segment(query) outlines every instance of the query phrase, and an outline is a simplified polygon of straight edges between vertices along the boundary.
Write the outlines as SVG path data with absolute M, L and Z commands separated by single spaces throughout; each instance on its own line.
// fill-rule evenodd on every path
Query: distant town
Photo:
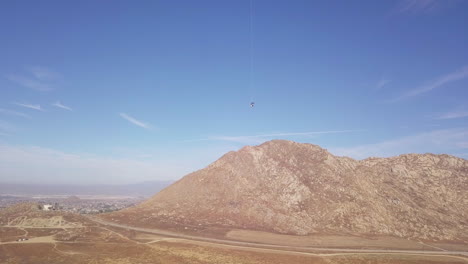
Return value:
M 82 214 L 93 214 L 109 212 L 120 210 L 129 207 L 133 206 L 143 201 L 145 197 L 117 196 L 110 196 L 88 195 L 79 196 L 75 195 L 71 196 L 59 195 L 51 196 L 32 196 L 0 195 L 0 209 L 5 208 L 18 203 L 27 202 L 34 202 L 39 204 L 42 210 L 57 210 Z

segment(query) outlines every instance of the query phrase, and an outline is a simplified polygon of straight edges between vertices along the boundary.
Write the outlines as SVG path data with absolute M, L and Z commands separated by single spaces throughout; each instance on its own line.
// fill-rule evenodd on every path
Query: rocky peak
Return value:
M 388 158 L 373 158 L 360 161 L 345 157 L 336 157 L 318 146 L 283 140 L 273 140 L 257 146 L 248 146 L 236 151 L 229 152 L 208 167 L 188 175 L 139 206 L 112 214 L 113 218 L 125 217 L 142 226 L 175 225 L 196 225 L 254 229 L 301 235 L 315 233 L 346 233 L 396 236 L 421 239 L 467 240 L 466 217 L 468 209 L 468 165 L 466 160 L 447 155 L 411 154 Z

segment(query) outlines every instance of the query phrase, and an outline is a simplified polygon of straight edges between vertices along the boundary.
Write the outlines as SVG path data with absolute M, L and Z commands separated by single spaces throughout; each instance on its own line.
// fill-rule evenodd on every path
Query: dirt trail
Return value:
M 428 253 L 428 254 L 415 253 L 387 252 L 351 252 L 329 253 L 316 253 L 296 251 L 274 249 L 255 247 L 250 247 L 234 245 L 213 243 L 211 242 L 199 241 L 183 239 L 172 238 L 172 239 L 165 240 L 166 242 L 183 243 L 193 244 L 205 246 L 209 246 L 221 248 L 230 248 L 248 251 L 251 251 L 263 253 L 288 254 L 294 255 L 309 256 L 329 257 L 334 256 L 371 255 L 409 255 L 420 256 L 441 257 L 458 259 L 462 260 L 468 264 L 468 258 L 461 256 Z
M 224 239 L 219 239 L 180 234 L 178 233 L 162 230 L 146 228 L 142 228 L 119 224 L 105 221 L 96 217 L 87 217 L 92 221 L 105 225 L 127 229 L 178 238 L 170 241 L 184 241 L 201 243 L 220 244 L 227 246 L 245 249 L 266 250 L 270 252 L 283 253 L 289 253 L 301 255 L 312 255 L 319 256 L 324 254 L 305 252 L 303 251 L 315 251 L 338 252 L 335 254 L 355 254 L 359 253 L 364 254 L 404 254 L 413 255 L 448 256 L 452 255 L 452 257 L 463 259 L 464 261 L 468 262 L 468 258 L 464 257 L 453 256 L 453 255 L 468 256 L 468 252 L 462 251 L 451 251 L 407 250 L 389 250 L 367 249 L 328 248 L 316 247 L 299 247 L 283 246 L 271 244 L 255 243 L 236 241 Z
M 120 233 L 114 231 L 110 229 L 103 227 L 98 227 L 107 231 L 111 234 L 114 234 L 118 236 L 127 241 L 134 242 L 136 241 L 132 240 L 129 238 L 125 236 Z
M 31 238 L 27 240 L 23 241 L 18 241 L 4 242 L 0 242 L 0 244 L 20 244 L 39 243 L 55 243 L 57 242 L 54 237 L 53 235 L 49 236 L 44 236 Z
M 144 243 L 145 244 L 149 244 L 165 241 L 169 242 L 172 241 L 176 241 L 176 242 L 180 240 L 181 239 L 173 238 L 160 238 L 162 239 L 157 239 Z
M 417 242 L 419 243 L 426 246 L 436 249 L 438 249 L 442 251 L 446 251 L 448 250 L 439 247 L 427 244 L 421 241 Z
M 24 232 L 23 236 L 26 237 L 29 235 L 29 231 L 28 233 L 27 229 L 23 228 L 18 228 L 23 231 L 24 231 Z
M 69 255 L 78 255 L 76 254 L 83 255 L 87 255 L 89 254 L 73 251 L 64 251 L 57 248 L 58 243 L 54 243 L 54 245 L 53 249 L 60 254 Z
M 82 224 L 80 223 L 68 222 L 63 219 L 63 216 L 55 216 L 48 218 L 29 218 L 26 216 L 22 216 L 12 219 L 8 219 L 8 223 L 5 227 L 29 228 L 81 228 Z

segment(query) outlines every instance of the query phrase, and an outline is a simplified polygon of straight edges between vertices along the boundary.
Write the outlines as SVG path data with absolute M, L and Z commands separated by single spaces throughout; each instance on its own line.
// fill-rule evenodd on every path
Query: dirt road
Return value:
M 468 262 L 468 252 L 464 251 L 452 251 L 434 250 L 430 251 L 422 250 L 391 250 L 369 249 L 357 249 L 335 248 L 311 247 L 301 247 L 293 246 L 295 247 L 270 244 L 245 242 L 222 239 L 211 238 L 188 235 L 178 233 L 159 229 L 142 228 L 119 224 L 103 220 L 96 217 L 88 216 L 90 220 L 100 224 L 110 226 L 153 234 L 166 236 L 183 239 L 208 243 L 220 244 L 233 246 L 237 248 L 243 248 L 247 249 L 251 248 L 272 251 L 276 251 L 279 253 L 291 253 L 303 255 L 307 254 L 314 255 L 323 255 L 325 254 L 310 253 L 310 251 L 328 252 L 343 253 L 383 254 L 402 254 L 425 255 L 443 256 L 452 255 L 465 256 L 460 258 Z

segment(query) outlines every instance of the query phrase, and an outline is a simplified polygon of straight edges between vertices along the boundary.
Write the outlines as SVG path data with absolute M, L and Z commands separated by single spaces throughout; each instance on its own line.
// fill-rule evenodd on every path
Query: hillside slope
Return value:
M 468 160 L 446 155 L 422 154 L 410 154 L 389 158 L 371 158 L 360 161 L 345 157 L 337 157 L 316 145 L 304 144 L 281 140 L 274 140 L 255 147 L 247 146 L 236 152 L 229 152 L 208 167 L 188 175 L 138 206 L 103 216 L 108 220 L 127 221 L 133 226 L 158 227 L 170 225 L 188 226 L 218 226 L 262 230 L 300 235 L 317 233 L 388 235 L 415 239 L 468 241 Z

